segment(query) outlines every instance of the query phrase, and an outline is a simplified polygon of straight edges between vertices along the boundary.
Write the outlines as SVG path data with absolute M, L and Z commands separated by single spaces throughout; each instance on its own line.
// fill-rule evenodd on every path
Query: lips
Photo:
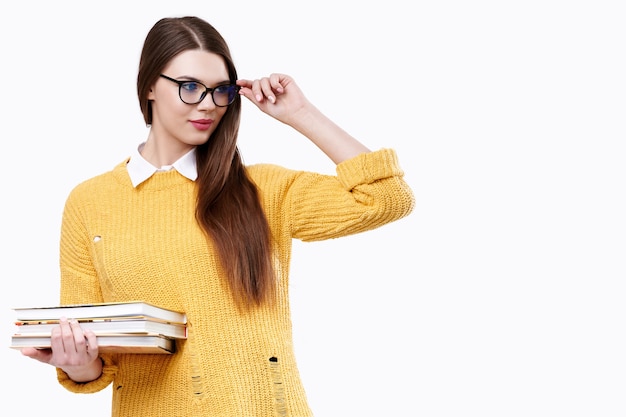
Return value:
M 198 130 L 204 131 L 209 129 L 211 126 L 213 122 L 211 119 L 199 119 L 197 120 L 191 120 L 190 123 Z

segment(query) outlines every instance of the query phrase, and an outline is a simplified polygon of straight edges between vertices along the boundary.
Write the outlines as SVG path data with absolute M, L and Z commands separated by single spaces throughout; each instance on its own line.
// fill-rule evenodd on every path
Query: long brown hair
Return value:
M 216 129 L 206 143 L 198 146 L 196 152 L 198 175 L 196 217 L 200 225 L 217 250 L 235 300 L 240 306 L 255 306 L 272 300 L 275 287 L 275 274 L 272 262 L 272 250 L 270 229 L 259 199 L 258 190 L 247 174 L 237 144 L 237 140 L 241 109 L 241 101 L 238 95 L 234 102 L 229 106 Z M 137 81 L 137 89 L 140 106 L 146 124 L 152 124 L 151 102 L 147 99 L 149 90 L 169 61 L 183 51 L 199 49 L 220 55 L 223 59 L 232 82 L 237 81 L 237 73 L 228 47 L 224 39 L 214 27 L 200 18 L 188 16 L 164 18 L 158 21 L 149 32 L 145 40 L 140 59 Z

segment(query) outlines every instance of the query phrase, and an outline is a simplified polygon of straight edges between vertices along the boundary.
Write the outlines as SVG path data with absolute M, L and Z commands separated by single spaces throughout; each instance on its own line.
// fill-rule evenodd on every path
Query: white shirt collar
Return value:
M 172 165 L 168 165 L 158 168 L 149 163 L 140 153 L 146 143 L 144 142 L 136 148 L 127 164 L 127 170 L 134 188 L 152 176 L 155 172 L 176 169 L 180 174 L 193 181 L 197 180 L 197 170 L 195 154 L 195 147 L 176 161 Z

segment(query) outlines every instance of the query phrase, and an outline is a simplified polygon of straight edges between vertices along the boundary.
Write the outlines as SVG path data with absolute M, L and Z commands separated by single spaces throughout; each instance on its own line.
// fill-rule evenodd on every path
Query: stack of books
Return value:
M 10 347 L 16 349 L 31 347 L 44 349 L 51 347 L 50 339 L 52 327 L 59 325 L 60 318 L 75 319 L 84 330 L 90 329 L 96 334 L 100 353 L 175 353 L 176 339 L 187 339 L 187 318 L 185 313 L 162 308 L 142 301 L 124 302 L 24 308 L 14 308 L 16 315 L 15 328 Z

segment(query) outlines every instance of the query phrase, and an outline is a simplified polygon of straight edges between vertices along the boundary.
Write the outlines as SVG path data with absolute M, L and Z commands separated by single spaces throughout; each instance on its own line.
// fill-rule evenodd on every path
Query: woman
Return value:
M 298 373 L 293 350 L 288 294 L 289 269 L 292 238 L 308 241 L 329 239 L 370 230 L 408 215 L 414 207 L 414 198 L 392 149 L 371 151 L 328 119 L 308 101 L 291 77 L 279 73 L 255 80 L 239 80 L 226 42 L 210 24 L 194 16 L 159 20 L 147 34 L 140 60 L 137 84 L 140 107 L 149 129 L 148 139 L 132 155 L 110 171 L 79 184 L 70 194 L 63 213 L 60 252 L 61 278 L 61 304 L 71 304 L 142 300 L 188 314 L 188 339 L 177 342 L 177 352 L 171 355 L 99 354 L 94 332 L 83 330 L 75 320 L 64 320 L 52 333 L 51 350 L 22 349 L 23 354 L 56 367 L 60 383 L 71 391 L 91 394 L 113 384 L 112 416 L 312 416 Z M 338 165 L 336 176 L 287 169 L 267 164 L 244 166 L 237 145 L 242 95 L 261 110 L 304 135 Z

